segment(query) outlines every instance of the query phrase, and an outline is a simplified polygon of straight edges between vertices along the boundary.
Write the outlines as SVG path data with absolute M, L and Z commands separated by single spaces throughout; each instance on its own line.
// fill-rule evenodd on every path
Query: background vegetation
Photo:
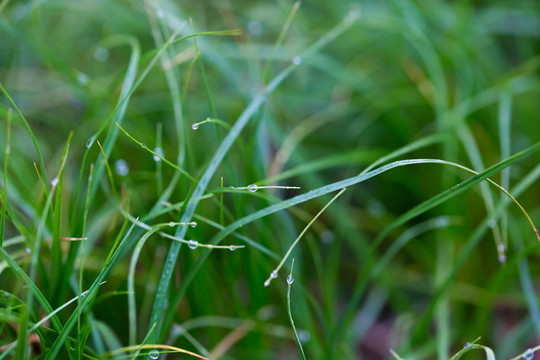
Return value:
M 448 359 L 468 343 L 466 358 L 499 358 L 532 357 L 540 335 L 540 318 L 537 295 L 540 247 L 526 215 L 508 197 L 504 189 L 517 198 L 534 223 L 540 223 L 538 144 L 540 131 L 539 66 L 540 6 L 534 1 L 318 1 L 295 3 L 288 1 L 30 1 L 5 0 L 0 3 L 0 123 L 1 175 L 0 358 L 191 358 L 174 349 L 186 349 L 210 359 L 290 359 L 302 357 L 287 313 L 287 292 L 299 340 L 308 359 Z M 263 286 L 295 240 L 313 219 L 273 281 Z M 441 161 L 409 159 L 440 159 L 475 170 L 480 176 Z M 299 187 L 248 190 L 247 185 Z M 286 284 L 294 257 L 294 283 Z M 161 232 L 183 239 L 184 243 L 163 236 Z M 488 177 L 505 189 L 484 181 Z M 202 247 L 220 244 L 224 249 Z

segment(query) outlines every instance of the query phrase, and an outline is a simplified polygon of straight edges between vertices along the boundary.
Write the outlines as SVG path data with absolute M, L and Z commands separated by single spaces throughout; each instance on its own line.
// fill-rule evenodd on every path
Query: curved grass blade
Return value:
M 288 289 L 287 294 L 287 310 L 289 318 L 295 337 L 297 343 L 301 353 L 303 360 L 307 360 L 300 340 L 296 329 L 292 315 L 291 306 L 291 290 L 292 284 L 294 281 L 293 275 L 294 259 L 293 257 L 290 273 L 287 278 Z
M 272 272 L 269 278 L 265 281 L 264 286 L 269 286 L 272 279 L 278 274 L 279 270 L 283 265 L 287 259 L 290 255 L 292 251 L 302 237 L 307 231 L 311 226 L 328 207 L 340 196 L 346 191 L 346 188 L 343 188 L 326 204 L 306 226 L 290 246 L 289 248 L 278 265 Z

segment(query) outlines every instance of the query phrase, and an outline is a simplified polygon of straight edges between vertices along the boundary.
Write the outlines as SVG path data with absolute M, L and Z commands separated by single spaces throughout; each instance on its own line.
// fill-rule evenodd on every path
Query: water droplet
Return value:
M 55 187 L 58 185 L 59 181 L 60 180 L 56 177 L 51 180 L 51 184 L 54 188 Z
M 139 145 L 143 148 L 147 148 L 147 145 L 143 143 L 142 143 Z
M 529 348 L 523 355 L 523 359 L 528 360 L 532 360 L 534 357 L 534 352 Z
M 448 218 L 444 217 L 441 217 L 436 220 L 436 225 L 439 227 L 443 228 L 448 226 L 449 225 L 449 221 Z
M 325 231 L 323 231 L 321 235 L 321 241 L 326 244 L 329 244 L 333 242 L 334 240 L 334 235 L 331 231 L 327 230 Z
M 498 257 L 498 261 L 501 263 L 505 263 L 506 261 L 506 255 L 504 254 L 500 254 Z
M 495 228 L 496 224 L 496 221 L 492 219 L 493 220 L 489 220 L 487 225 L 488 225 L 489 228 Z
M 275 270 L 271 272 L 270 276 L 272 279 L 277 278 L 278 275 L 277 270 L 276 272 Z
M 193 250 L 197 248 L 198 246 L 198 242 L 195 240 L 189 240 L 188 243 L 188 247 Z
M 90 148 L 92 145 L 95 139 L 95 136 L 91 136 L 93 137 L 89 138 L 86 144 L 86 148 Z
M 191 225 L 189 225 L 193 228 L 195 228 L 197 226 L 197 222 L 191 222 Z
M 174 222 L 170 222 L 167 224 L 171 227 L 173 227 L 177 224 Z
M 295 56 L 293 59 L 293 64 L 298 65 L 302 62 L 302 60 L 300 56 Z
M 85 86 L 89 81 L 89 77 L 85 74 L 81 72 L 79 72 L 77 76 L 77 81 L 80 86 Z
M 99 62 L 104 62 L 108 59 L 109 55 L 109 51 L 105 48 L 101 47 L 98 47 L 94 52 L 94 59 Z
M 161 158 L 159 157 L 164 157 L 164 153 L 162 149 L 163 148 L 157 147 L 153 150 L 157 155 L 153 155 L 153 157 L 154 161 L 159 162 L 161 161 Z M 157 156 L 158 154 L 160 156 Z
M 250 192 L 256 192 L 258 188 L 258 186 L 254 184 L 251 184 L 247 186 L 247 190 Z
M 151 350 L 148 355 L 149 355 L 149 358 L 154 360 L 159 358 L 159 351 L 155 349 L 153 350 Z
M 10 298 L 11 296 L 11 294 L 6 291 L 3 291 L 3 294 L 5 298 Z
M 505 245 L 503 244 L 498 244 L 497 248 L 498 252 L 503 253 L 504 253 L 505 249 Z
M 193 130 L 197 130 L 199 128 L 199 124 L 197 122 L 193 122 L 195 123 L 192 123 L 192 128 Z
M 30 254 L 31 253 L 31 249 L 30 248 L 26 248 L 25 252 L 26 250 L 26 253 Z
M 464 348 L 466 348 L 472 345 L 470 344 L 472 343 L 468 342 L 466 344 L 465 342 Z
M 229 248 L 230 251 L 235 251 L 237 247 L 234 245 L 230 245 Z
M 311 335 L 309 331 L 305 330 L 300 330 L 298 333 L 298 337 L 301 343 L 304 344 L 310 341 Z
M 294 281 L 294 278 L 290 273 L 287 277 L 287 282 L 290 286 Z
M 261 23 L 261 22 L 253 20 L 248 23 L 247 26 L 248 33 L 253 36 L 257 36 L 261 35 L 263 30 L 263 26 Z
M 264 286 L 267 287 L 270 285 L 270 279 L 268 279 L 264 282 Z
M 120 176 L 125 176 L 129 174 L 129 167 L 124 159 L 120 159 L 115 162 L 114 166 L 116 174 Z

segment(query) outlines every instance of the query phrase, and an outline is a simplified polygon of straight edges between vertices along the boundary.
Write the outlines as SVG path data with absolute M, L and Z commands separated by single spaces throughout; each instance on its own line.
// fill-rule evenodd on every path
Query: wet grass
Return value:
M 28 3 L 7 0 L 0 4 L 0 217 L 0 359 L 110 358 L 303 359 L 458 359 L 472 351 L 482 358 L 530 358 L 539 347 L 540 319 L 537 296 L 540 210 L 538 181 L 540 153 L 538 24 L 540 9 L 533 1 L 470 3 L 396 1 L 376 2 L 175 3 L 170 1 L 112 2 L 72 2 L 53 0 Z

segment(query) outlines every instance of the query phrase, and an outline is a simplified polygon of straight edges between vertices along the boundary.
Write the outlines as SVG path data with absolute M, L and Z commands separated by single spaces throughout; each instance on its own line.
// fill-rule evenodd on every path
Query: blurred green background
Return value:
M 231 126 L 277 73 L 294 62 L 299 64 L 256 111 L 216 171 L 208 187 L 211 198 L 202 200 L 196 211 L 197 227 L 188 229 L 186 237 L 205 244 L 224 226 L 267 206 L 357 174 L 379 158 L 411 144 L 419 145 L 391 160 L 426 158 L 447 160 L 480 171 L 539 141 L 540 4 L 535 1 L 304 1 L 297 9 L 292 1 L 6 1 L 0 2 L 0 82 L 29 122 L 42 153 L 49 183 L 57 173 L 69 133 L 74 132 L 65 168 L 62 193 L 45 222 L 36 282 L 54 309 L 77 294 L 79 243 L 61 243 L 60 275 L 53 272 L 55 259 L 50 245 L 61 205 L 62 213 L 58 233 L 64 237 L 81 237 L 89 166 L 103 158 L 95 142 L 85 156 L 87 142 L 105 124 L 97 138 L 102 144 L 119 122 L 133 137 L 199 179 L 229 128 L 209 122 L 192 131 L 192 123 L 215 117 Z M 394 228 L 391 224 L 410 209 L 473 175 L 439 163 L 399 167 L 351 187 L 314 222 L 293 252 L 295 281 L 291 290 L 292 314 L 308 359 L 390 359 L 390 348 L 406 359 L 447 359 L 475 339 L 494 350 L 498 358 L 511 358 L 539 344 L 540 324 L 537 296 L 540 246 L 525 216 L 513 202 L 497 214 L 493 211 L 507 195 L 485 182 Z M 161 331 L 160 342 L 220 359 L 300 359 L 287 314 L 287 282 L 291 259 L 268 288 L 262 285 L 300 232 L 331 198 L 330 194 L 246 224 L 223 243 L 248 245 L 241 250 L 213 250 L 198 272 L 192 272 L 202 250 L 182 247 L 174 271 L 165 313 L 170 322 Z M 181 174 L 168 193 L 165 189 L 179 173 L 119 131 L 108 156 L 116 189 L 113 193 L 106 171 L 96 181 L 95 195 L 87 213 L 83 290 L 96 279 L 129 211 L 133 218 L 146 216 L 154 206 L 184 201 L 195 185 Z M 6 216 L 4 248 L 28 273 L 32 246 L 47 199 L 33 163 L 38 161 L 31 138 L 14 110 L 5 200 L 20 223 Z M 94 358 L 130 343 L 126 290 L 131 248 L 114 268 L 82 322 L 92 327 L 85 354 Z M 145 244 L 136 268 L 137 345 L 146 337 L 154 295 L 171 241 L 154 234 Z M 490 178 L 510 191 L 523 182 L 517 197 L 534 222 L 540 223 L 540 193 L 538 183 L 540 154 L 535 153 Z M 0 320 L 0 346 L 16 340 L 20 310 L 13 297 L 24 300 L 29 291 L 4 260 L 0 261 L 3 316 Z M 140 76 L 162 44 L 174 33 L 192 34 L 190 19 L 196 32 L 241 29 L 241 35 L 188 37 L 167 48 L 126 104 L 125 113 L 113 112 L 125 86 L 130 87 L 130 68 Z M 359 19 L 320 51 L 304 56 L 303 52 L 337 25 L 352 11 L 360 11 Z M 300 190 L 267 189 L 218 193 L 223 178 L 223 186 L 272 185 L 301 186 Z M 5 148 L 10 103 L 5 95 L 0 96 L 0 150 Z M 55 331 L 43 331 L 40 335 L 41 352 L 34 349 L 25 356 L 42 358 L 56 338 Z M 179 209 L 148 219 L 148 225 L 180 220 Z M 195 276 L 180 299 L 173 296 L 191 273 Z M 385 228 L 388 232 L 371 257 L 369 248 Z M 75 309 L 72 304 L 57 315 L 63 324 Z M 42 315 L 37 304 L 29 324 Z M 264 247 L 267 253 L 245 242 L 245 238 Z M 485 358 L 481 350 L 465 357 Z

